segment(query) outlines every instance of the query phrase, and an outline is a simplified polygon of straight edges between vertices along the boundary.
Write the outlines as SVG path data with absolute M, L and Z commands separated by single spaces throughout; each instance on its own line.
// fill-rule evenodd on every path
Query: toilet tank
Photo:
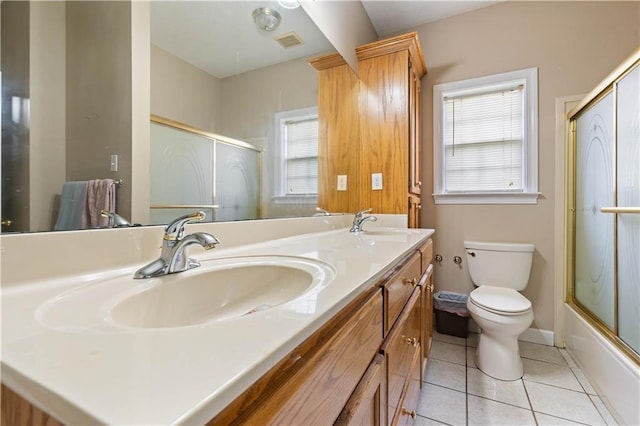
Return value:
M 525 289 L 528 283 L 535 245 L 525 243 L 509 243 L 464 241 L 469 273 L 473 283 L 477 286 L 487 285 L 510 288 L 520 291 Z

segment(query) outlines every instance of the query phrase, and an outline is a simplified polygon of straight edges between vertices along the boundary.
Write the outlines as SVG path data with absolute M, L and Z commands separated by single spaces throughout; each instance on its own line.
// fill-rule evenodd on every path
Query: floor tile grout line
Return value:
M 465 374 L 465 425 L 469 426 L 469 408 L 468 375 L 468 358 L 467 353 L 468 349 L 468 336 L 465 340 L 464 350 Z
M 537 426 L 539 424 L 538 421 L 537 416 L 534 414 L 536 413 L 533 408 L 533 405 L 523 378 L 518 379 L 521 381 L 527 398 L 528 403 Z
M 522 380 L 526 382 L 526 381 L 535 383 L 552 387 L 563 390 L 565 390 L 581 394 L 590 395 L 587 393 L 583 391 L 585 390 L 579 390 L 573 389 L 566 387 L 561 386 L 548 383 L 530 378 L 524 378 L 524 376 Z
M 419 417 L 421 417 L 432 421 L 437 422 L 440 424 L 446 425 L 449 426 L 453 426 L 452 424 L 448 423 L 436 419 L 430 418 L 432 417 L 425 416 L 418 414 L 416 415 Z

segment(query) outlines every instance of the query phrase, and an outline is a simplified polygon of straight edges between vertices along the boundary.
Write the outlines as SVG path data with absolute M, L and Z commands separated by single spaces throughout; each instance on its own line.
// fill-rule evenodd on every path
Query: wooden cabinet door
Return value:
M 422 354 L 420 343 L 421 337 L 421 288 L 417 287 L 410 298 L 388 337 L 381 348 L 387 360 L 388 406 L 389 404 L 388 420 L 390 424 L 400 408 L 401 397 L 412 368 L 412 361 L 416 353 Z
M 434 290 L 433 277 L 433 266 L 430 263 L 420 279 L 420 284 L 423 290 L 422 293 L 422 339 L 423 357 L 425 362 L 429 354 L 432 340 L 433 318 L 433 294 Z
M 420 222 L 421 202 L 419 197 L 415 195 L 410 195 L 408 199 L 409 200 L 408 213 L 408 228 L 420 228 Z
M 374 359 L 339 416 L 334 425 L 365 425 L 378 426 L 386 424 L 387 412 L 386 361 L 384 355 L 378 354 Z
M 415 252 L 410 259 L 384 286 L 384 311 L 385 337 L 395 323 L 398 317 L 404 308 L 418 283 L 421 276 L 421 259 Z
M 421 116 L 420 118 L 421 110 L 420 106 L 421 102 L 421 84 L 420 79 L 417 75 L 412 65 L 409 70 L 409 80 L 410 84 L 409 91 L 410 102 L 409 111 L 410 126 L 409 139 L 409 193 L 419 195 L 421 192 L 421 164 L 420 160 L 421 144 Z
M 410 374 L 406 382 L 404 391 L 401 399 L 400 408 L 397 412 L 396 416 L 392 422 L 392 425 L 404 425 L 408 426 L 413 425 L 417 415 L 416 411 L 419 399 L 421 387 L 421 373 L 420 351 L 416 351 L 415 355 L 412 361 L 412 365 Z

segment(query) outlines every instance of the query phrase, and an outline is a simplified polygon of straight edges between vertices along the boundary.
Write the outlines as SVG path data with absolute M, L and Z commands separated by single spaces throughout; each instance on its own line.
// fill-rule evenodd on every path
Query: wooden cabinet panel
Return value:
M 336 421 L 334 425 L 367 425 L 378 426 L 386 424 L 387 412 L 386 361 L 384 355 L 378 353 L 369 367 Z
M 0 391 L 1 395 L 0 416 L 2 426 L 62 426 L 63 424 L 48 414 L 33 405 L 16 393 L 4 385 L 1 385 Z
M 416 353 L 422 354 L 420 343 L 421 337 L 421 290 L 418 286 L 413 292 L 406 306 L 382 347 L 383 352 L 387 360 L 388 388 L 388 400 L 389 408 L 388 417 L 390 423 L 398 409 L 405 383 L 410 374 L 413 359 Z
M 365 372 L 382 342 L 382 297 L 379 290 L 360 310 L 353 314 L 340 330 L 306 359 L 300 360 L 300 368 L 280 387 L 269 390 L 266 401 L 258 406 L 242 423 L 257 424 L 324 424 L 332 422 L 336 419 Z
M 408 90 L 409 84 L 407 70 L 409 58 L 407 50 L 358 61 L 358 74 L 360 78 L 360 100 L 359 104 L 360 122 L 360 150 L 364 155 L 360 155 L 359 172 L 360 177 L 359 192 L 361 205 L 372 208 L 374 213 L 398 214 L 407 212 L 406 199 L 407 184 L 409 173 L 409 146 L 408 142 L 409 128 L 409 107 Z M 371 190 L 371 173 L 383 173 L 383 190 Z
M 420 257 L 416 252 L 410 259 L 408 263 L 384 285 L 385 321 L 385 333 L 388 332 L 395 322 L 410 296 L 417 285 L 421 275 L 421 261 Z
M 412 363 L 411 371 L 405 386 L 401 400 L 400 408 L 397 412 L 397 415 L 392 422 L 393 425 L 413 425 L 417 414 L 416 411 L 419 399 L 421 387 L 421 383 L 420 351 L 416 351 Z
M 311 62 L 318 70 L 318 206 L 330 212 L 354 212 L 361 209 L 363 205 L 358 202 L 357 185 L 358 158 L 362 157 L 358 145 L 359 136 L 358 119 L 358 78 L 348 65 L 344 63 L 326 68 L 327 62 L 318 60 Z M 346 175 L 348 182 L 347 191 L 337 191 L 337 175 Z

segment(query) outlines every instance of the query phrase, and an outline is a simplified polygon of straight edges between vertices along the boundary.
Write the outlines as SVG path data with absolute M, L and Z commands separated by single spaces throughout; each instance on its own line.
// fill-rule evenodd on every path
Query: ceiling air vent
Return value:
M 291 32 L 276 37 L 274 38 L 282 47 L 287 48 L 303 44 L 303 40 L 295 32 Z

